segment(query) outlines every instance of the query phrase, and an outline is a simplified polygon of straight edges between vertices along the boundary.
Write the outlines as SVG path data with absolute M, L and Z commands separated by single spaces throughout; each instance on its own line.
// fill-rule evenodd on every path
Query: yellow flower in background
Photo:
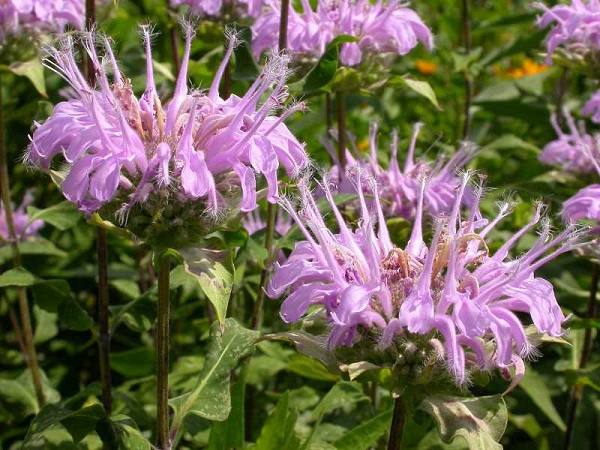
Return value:
M 521 78 L 527 76 L 535 75 L 543 72 L 549 69 L 547 65 L 540 64 L 533 60 L 529 59 L 525 59 L 520 66 L 512 67 L 504 70 L 495 65 L 493 70 L 495 74 L 506 77 L 511 78 Z
M 422 74 L 426 75 L 430 75 L 434 74 L 437 70 L 437 66 L 435 63 L 427 61 L 420 59 L 419 58 L 416 62 L 416 67 L 418 71 Z

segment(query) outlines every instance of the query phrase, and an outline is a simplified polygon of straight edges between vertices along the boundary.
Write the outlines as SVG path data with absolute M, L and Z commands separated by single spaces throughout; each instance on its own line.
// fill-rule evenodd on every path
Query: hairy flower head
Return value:
M 523 359 L 535 351 L 521 320 L 528 318 L 539 332 L 560 336 L 565 318 L 555 298 L 552 285 L 544 279 L 534 276 L 537 269 L 560 254 L 572 249 L 579 234 L 572 225 L 552 237 L 550 223 L 543 219 L 543 206 L 538 206 L 531 221 L 491 252 L 491 233 L 499 222 L 511 212 L 511 205 L 501 203 L 497 217 L 490 219 L 481 216 L 478 205 L 483 189 L 479 184 L 474 191 L 475 201 L 470 213 L 461 213 L 461 207 L 471 173 L 466 173 L 455 193 L 455 201 L 451 211 L 437 217 L 432 237 L 426 243 L 422 228 L 424 195 L 422 189 L 411 237 L 405 246 L 398 246 L 390 239 L 376 185 L 372 186 L 374 194 L 374 209 L 369 211 L 362 189 L 357 181 L 362 213 L 357 228 L 351 229 L 340 215 L 326 181 L 321 184 L 340 231 L 334 232 L 327 226 L 306 184 L 301 184 L 302 207 L 298 210 L 288 201 L 281 201 L 305 235 L 306 240 L 298 243 L 284 264 L 277 264 L 267 292 L 273 299 L 287 293 L 280 315 L 286 323 L 299 321 L 316 305 L 329 322 L 328 346 L 332 349 L 370 346 L 380 360 L 392 354 L 390 365 L 395 364 L 394 349 L 400 349 L 408 341 L 417 342 L 436 351 L 445 369 L 458 385 L 467 382 L 470 371 L 516 367 L 516 379 L 522 375 Z M 526 252 L 512 259 L 511 252 L 521 237 L 541 223 L 538 239 Z
M 250 211 L 256 207 L 257 175 L 263 175 L 267 184 L 267 199 L 274 203 L 278 197 L 278 169 L 281 164 L 294 177 L 307 165 L 307 156 L 303 146 L 282 123 L 290 114 L 305 107 L 300 103 L 286 109 L 283 103 L 288 95 L 286 86 L 287 62 L 285 57 L 273 55 L 262 72 L 243 97 L 232 95 L 225 100 L 219 96 L 218 89 L 225 67 L 237 42 L 235 35 L 231 35 L 225 56 L 207 92 L 190 91 L 187 86 L 187 73 L 193 32 L 187 27 L 185 52 L 172 97 L 164 106 L 155 87 L 150 44 L 150 30 L 143 26 L 147 65 L 146 88 L 139 98 L 134 94 L 129 80 L 121 73 L 107 38 L 103 39 L 105 53 L 101 58 L 96 49 L 96 37 L 91 33 L 82 34 L 81 44 L 93 63 L 96 75 L 95 85 L 90 85 L 79 70 L 74 53 L 76 43 L 69 36 L 59 49 L 51 49 L 46 64 L 69 82 L 77 97 L 56 105 L 53 114 L 35 130 L 26 158 L 29 163 L 47 169 L 59 153 L 66 164 L 65 177 L 61 187 L 66 198 L 77 205 L 86 215 L 105 207 L 118 213 L 124 223 L 131 213 L 143 212 L 147 223 L 162 222 L 176 222 L 202 216 L 214 217 L 237 206 L 243 211 Z M 241 189 L 239 206 L 232 203 Z M 273 115 L 276 110 L 284 110 L 280 118 Z
M 302 13 L 290 6 L 289 17 L 287 50 L 296 57 L 320 57 L 330 42 L 338 36 L 347 35 L 357 38 L 357 42 L 346 43 L 341 46 L 340 59 L 344 65 L 355 66 L 361 62 L 364 54 L 378 55 L 384 53 L 406 54 L 416 46 L 420 40 L 429 50 L 433 47 L 433 38 L 430 31 L 415 12 L 399 0 L 379 1 L 373 3 L 368 0 L 320 0 L 314 12 L 308 0 L 301 0 Z M 258 18 L 253 26 L 253 50 L 257 59 L 266 49 L 273 48 L 277 44 L 281 11 L 281 3 L 277 0 L 265 0 L 268 9 Z

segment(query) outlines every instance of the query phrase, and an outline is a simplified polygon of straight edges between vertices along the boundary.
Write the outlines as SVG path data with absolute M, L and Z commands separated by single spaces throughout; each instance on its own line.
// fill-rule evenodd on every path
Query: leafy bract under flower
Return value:
M 10 36 L 33 32 L 62 32 L 68 24 L 78 29 L 83 29 L 85 18 L 85 5 L 84 0 L 5 0 L 0 3 L 0 43 Z
M 340 60 L 344 65 L 354 66 L 360 63 L 364 54 L 394 53 L 400 55 L 405 55 L 416 46 L 420 40 L 429 50 L 433 47 L 433 38 L 430 31 L 415 12 L 397 0 L 371 2 L 367 0 L 319 0 L 315 11 L 313 11 L 308 0 L 301 0 L 303 11 L 300 13 L 290 6 L 289 16 L 287 50 L 296 57 L 320 57 L 330 42 L 338 36 L 345 35 L 356 37 L 358 42 L 346 43 L 341 47 Z M 281 11 L 281 2 L 277 0 L 264 0 L 268 10 L 258 17 L 253 27 L 253 50 L 257 59 L 265 50 L 276 47 L 278 41 Z
M 30 223 L 30 218 L 25 209 L 33 203 L 33 197 L 30 192 L 27 192 L 18 208 L 12 210 L 12 217 L 16 239 L 22 241 L 37 236 L 40 229 L 44 226 L 44 222 L 41 220 L 35 220 Z M 0 246 L 2 241 L 7 241 L 10 239 L 11 235 L 6 215 L 6 211 L 3 207 L 2 202 L 0 202 Z
M 236 43 L 236 37 L 231 35 L 225 57 L 208 92 L 190 91 L 187 86 L 187 72 L 193 33 L 187 28 L 185 52 L 172 99 L 163 107 L 154 82 L 149 29 L 143 26 L 147 65 L 147 87 L 139 98 L 134 95 L 129 80 L 121 74 L 107 39 L 103 39 L 106 55 L 101 58 L 96 51 L 96 39 L 92 33 L 84 33 L 80 42 L 93 62 L 96 75 L 96 86 L 90 86 L 79 69 L 74 54 L 75 41 L 67 37 L 60 49 L 50 49 L 50 57 L 45 63 L 69 82 L 77 97 L 58 104 L 50 118 L 35 130 L 26 160 L 37 167 L 47 168 L 59 153 L 66 164 L 66 176 L 61 186 L 65 197 L 87 214 L 93 213 L 111 201 L 124 222 L 135 205 L 150 209 L 151 222 L 165 216 L 162 206 L 189 205 L 199 215 L 206 213 L 213 218 L 220 211 L 233 208 L 231 199 L 240 188 L 242 193 L 239 207 L 243 212 L 256 208 L 257 174 L 263 174 L 268 186 L 267 199 L 274 203 L 278 197 L 278 169 L 281 164 L 292 177 L 308 164 L 304 147 L 291 133 L 282 121 L 292 113 L 303 108 L 303 104 L 297 104 L 285 110 L 281 117 L 272 116 L 273 110 L 281 109 L 288 94 L 286 89 L 287 59 L 275 54 L 243 97 L 232 95 L 226 99 L 219 97 L 218 90 L 222 75 Z
M 375 213 L 369 211 L 358 179 L 361 216 L 358 227 L 354 231 L 346 224 L 337 208 L 326 180 L 322 186 L 339 227 L 339 233 L 330 232 L 306 184 L 301 184 L 302 208 L 298 211 L 287 199 L 281 202 L 305 234 L 306 240 L 298 243 L 284 264 L 277 264 L 267 292 L 273 299 L 289 292 L 281 308 L 281 316 L 285 322 L 296 322 L 304 317 L 312 306 L 319 304 L 328 320 L 330 331 L 328 341 L 330 348 L 373 344 L 373 350 L 388 351 L 404 339 L 419 336 L 436 349 L 457 384 L 466 382 L 470 371 L 515 367 L 516 378 L 522 375 L 522 359 L 534 351 L 520 318 L 530 317 L 538 332 L 560 336 L 565 318 L 555 298 L 552 285 L 547 281 L 534 275 L 537 269 L 560 254 L 572 249 L 579 234 L 572 225 L 552 238 L 549 222 L 542 219 L 542 206 L 538 206 L 534 218 L 501 245 L 493 255 L 489 252 L 490 234 L 500 220 L 510 214 L 510 205 L 502 203 L 497 217 L 489 220 L 482 216 L 478 207 L 483 189 L 480 185 L 474 191 L 475 198 L 471 212 L 467 215 L 460 213 L 470 174 L 466 174 L 455 193 L 453 209 L 447 214 L 438 216 L 432 239 L 426 244 L 422 227 L 424 197 L 422 188 L 412 233 L 404 249 L 391 242 L 385 222 L 377 188 L 373 182 Z M 530 249 L 514 260 L 509 256 L 519 239 L 541 222 L 539 237 Z
M 385 217 L 402 217 L 411 220 L 415 215 L 423 180 L 427 180 L 424 188 L 423 199 L 425 211 L 433 215 L 450 212 L 455 202 L 456 190 L 461 185 L 461 179 L 455 174 L 464 168 L 475 155 L 474 146 L 466 143 L 447 161 L 440 156 L 435 164 L 415 158 L 416 141 L 423 124 L 418 123 L 415 126 L 403 167 L 401 167 L 398 158 L 398 136 L 395 130 L 392 136 L 390 161 L 387 168 L 382 167 L 378 161 L 379 149 L 377 139 L 378 128 L 376 124 L 371 124 L 369 142 L 369 155 L 363 159 L 360 154 L 355 157 L 347 151 L 346 156 L 347 162 L 345 169 L 341 168 L 339 162 L 333 167 L 330 179 L 338 178 L 337 192 L 347 194 L 356 194 L 356 174 L 361 173 L 361 188 L 366 194 L 373 195 L 371 179 L 376 181 Z M 463 200 L 468 206 L 473 202 L 472 189 L 467 188 Z M 333 158 L 337 159 L 333 150 L 329 149 Z
M 533 3 L 536 8 L 543 10 L 543 14 L 538 20 L 538 25 L 543 28 L 553 25 L 547 39 L 547 51 L 546 64 L 552 64 L 552 53 L 560 47 L 566 47 L 579 53 L 586 53 L 590 51 L 598 51 L 600 47 L 600 0 L 572 0 L 570 5 L 562 4 L 556 5 L 550 8 L 542 3 Z

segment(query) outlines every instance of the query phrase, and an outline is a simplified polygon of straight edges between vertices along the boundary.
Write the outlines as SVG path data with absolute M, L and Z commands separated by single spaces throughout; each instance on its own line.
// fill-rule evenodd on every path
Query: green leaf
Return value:
M 32 291 L 35 302 L 39 307 L 48 312 L 53 313 L 58 313 L 58 307 L 63 300 L 71 296 L 71 292 L 68 283 L 63 280 L 44 280 L 38 282 L 32 286 Z
M 94 404 L 83 408 L 77 411 L 73 411 L 54 404 L 47 404 L 32 421 L 29 428 L 22 445 L 22 449 L 37 449 L 39 444 L 43 439 L 44 432 L 54 425 L 60 424 L 64 426 L 76 443 L 95 430 L 96 424 L 106 416 L 102 406 L 99 404 Z
M 422 401 L 418 408 L 430 414 L 437 424 L 440 436 L 445 443 L 449 443 L 456 437 L 460 437 L 466 440 L 471 450 L 485 450 L 502 449 L 502 445 L 498 443 L 505 431 L 508 418 L 508 412 L 504 401 L 501 395 L 469 398 L 445 396 L 435 397 L 429 397 Z
M 120 352 L 110 352 L 110 363 L 113 370 L 129 378 L 143 377 L 154 373 L 156 365 L 156 357 L 153 349 L 145 347 L 142 347 Z
M 244 401 L 245 395 L 245 381 L 241 376 L 231 388 L 232 407 L 231 412 L 226 420 L 222 422 L 212 422 L 211 427 L 208 449 L 211 450 L 227 450 L 235 448 L 243 448 L 245 444 L 245 405 Z
M 34 414 L 38 412 L 38 405 L 35 392 L 29 390 L 20 382 L 16 380 L 12 380 L 0 379 L 0 411 L 5 410 L 10 412 L 11 416 L 21 419 L 31 414 Z
M 226 312 L 233 285 L 233 266 L 229 264 L 230 269 L 217 259 L 222 258 L 224 263 L 228 263 L 224 260 L 231 255 L 227 252 L 227 256 L 223 258 L 223 252 L 213 252 L 203 249 L 193 248 L 180 251 L 184 261 L 184 267 L 187 273 L 193 276 L 199 286 L 213 306 L 220 324 L 224 324 Z
M 42 96 L 47 97 L 46 86 L 45 88 L 44 69 L 42 64 L 38 57 L 29 61 L 14 63 L 10 65 L 10 69 L 14 74 L 28 78 L 36 89 Z
M 340 379 L 339 375 L 329 370 L 322 362 L 301 354 L 294 354 L 289 357 L 287 365 L 287 370 L 293 372 L 306 378 L 325 381 L 336 381 Z
M 67 257 L 67 252 L 64 251 L 55 246 L 52 242 L 40 237 L 39 237 L 34 240 L 22 242 L 20 243 L 19 248 L 21 255 L 42 255 L 63 257 Z M 0 247 L 0 266 L 12 260 L 12 247 L 8 245 Z
M 6 271 L 0 275 L 0 287 L 7 287 L 11 286 L 20 287 L 28 287 L 33 285 L 39 281 L 37 277 L 22 267 L 16 267 Z
M 394 76 L 389 80 L 388 85 L 395 86 L 405 86 L 424 97 L 428 100 L 440 111 L 442 110 L 438 102 L 436 95 L 431 86 L 427 81 L 417 80 L 404 76 L 402 77 L 398 76 Z
M 298 450 L 300 442 L 294 431 L 294 427 L 297 419 L 297 412 L 290 407 L 290 395 L 288 390 L 280 398 L 275 408 L 265 422 L 255 446 L 255 450 Z
M 97 429 L 98 434 L 107 448 L 118 450 L 150 450 L 155 448 L 141 433 L 132 419 L 124 415 L 112 415 L 110 419 L 98 424 Z
M 334 442 L 334 446 L 339 450 L 367 450 L 376 443 L 378 439 L 382 436 L 389 430 L 393 412 L 393 409 L 389 409 L 361 423 L 361 424 L 344 434 L 344 436 Z
M 183 421 L 188 414 L 193 414 L 211 420 L 223 421 L 227 418 L 231 410 L 230 383 L 230 374 L 241 359 L 249 355 L 253 351 L 258 332 L 246 329 L 240 325 L 233 319 L 226 319 L 223 326 L 215 322 L 211 327 L 211 337 L 206 360 L 198 378 L 196 385 L 192 391 L 171 400 L 170 404 L 175 413 L 172 426 L 180 435 Z
M 234 50 L 234 58 L 235 64 L 232 76 L 232 80 L 255 80 L 261 71 L 255 60 L 252 53 L 251 43 L 252 37 L 251 28 L 247 26 L 236 26 L 236 36 L 242 41 Z
M 329 86 L 333 81 L 338 69 L 339 54 L 340 46 L 345 43 L 352 42 L 359 40 L 355 37 L 347 35 L 340 35 L 331 41 L 328 45 L 325 51 L 317 63 L 306 76 L 305 78 L 298 83 L 304 93 L 308 93 L 318 91 L 330 92 L 331 90 Z
M 58 305 L 58 315 L 60 322 L 68 328 L 78 331 L 82 331 L 90 329 L 93 325 L 93 321 L 86 311 L 81 306 L 77 300 L 71 296 L 69 296 Z
M 524 378 L 520 381 L 519 386 L 530 398 L 537 407 L 563 432 L 566 430 L 566 426 L 561 416 L 556 409 L 552 402 L 550 392 L 543 377 L 529 367 L 528 367 Z
M 322 417 L 326 414 L 331 412 L 345 405 L 349 405 L 363 401 L 371 401 L 364 393 L 360 383 L 345 381 L 340 381 L 332 387 L 328 393 L 323 398 L 313 411 L 313 416 L 317 419 Z
M 47 223 L 62 231 L 66 230 L 74 226 L 81 219 L 82 215 L 74 205 L 68 201 L 64 201 L 45 209 L 41 210 L 32 206 L 28 207 L 27 210 L 29 217 L 29 224 L 36 220 L 42 220 Z

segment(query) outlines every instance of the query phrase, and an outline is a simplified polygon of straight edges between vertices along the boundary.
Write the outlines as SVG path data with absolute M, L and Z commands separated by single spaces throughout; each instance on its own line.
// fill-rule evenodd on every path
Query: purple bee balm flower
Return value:
M 188 5 L 191 13 L 201 16 L 206 16 L 217 17 L 221 16 L 228 11 L 232 13 L 237 17 L 243 17 L 248 16 L 252 18 L 258 17 L 262 11 L 264 0 L 171 0 L 171 6 Z
M 288 51 L 296 57 L 320 57 L 330 42 L 338 36 L 349 35 L 358 38 L 357 42 L 342 44 L 339 60 L 346 66 L 355 66 L 361 62 L 364 54 L 378 55 L 382 53 L 407 54 L 420 41 L 429 49 L 433 48 L 433 38 L 430 31 L 414 11 L 398 0 L 370 2 L 369 0 L 320 0 L 317 5 L 317 10 L 313 11 L 308 0 L 301 0 L 303 11 L 300 13 L 290 6 L 288 30 Z M 253 27 L 253 50 L 257 58 L 267 49 L 275 47 L 278 39 L 281 4 L 276 0 L 264 0 L 269 7 L 256 21 Z
M 41 220 L 35 220 L 30 223 L 30 218 L 25 209 L 33 203 L 33 197 L 30 192 L 27 191 L 19 207 L 15 209 L 13 204 L 12 217 L 15 230 L 16 238 L 21 241 L 37 236 L 40 229 L 44 226 L 44 222 Z M 1 202 L 0 203 L 0 245 L 2 245 L 2 241 L 8 241 L 10 238 L 10 233 L 5 211 Z
M 542 217 L 543 206 L 538 206 L 532 220 L 503 243 L 492 242 L 489 236 L 498 223 L 511 212 L 511 204 L 501 204 L 498 215 L 490 220 L 482 216 L 478 207 L 483 191 L 481 184 L 474 189 L 474 203 L 470 214 L 460 213 L 471 174 L 466 173 L 456 191 L 452 211 L 437 217 L 432 239 L 426 244 L 422 228 L 424 199 L 423 183 L 411 236 L 404 248 L 397 247 L 390 239 L 376 184 L 372 183 L 374 213 L 368 210 L 360 179 L 357 183 L 362 215 L 353 231 L 344 220 L 334 201 L 327 180 L 322 186 L 340 231 L 333 233 L 325 222 L 306 183 L 300 183 L 302 209 L 298 212 L 287 199 L 281 201 L 307 239 L 298 243 L 284 264 L 277 263 L 267 292 L 271 298 L 287 295 L 281 309 L 281 316 L 285 322 L 297 322 L 315 307 L 325 315 L 329 324 L 328 345 L 332 350 L 358 346 L 380 352 L 378 358 L 402 347 L 403 342 L 412 341 L 434 349 L 457 384 L 466 383 L 470 371 L 515 368 L 515 382 L 522 376 L 523 360 L 535 351 L 522 322 L 528 316 L 538 332 L 558 336 L 563 333 L 562 325 L 566 318 L 556 300 L 551 283 L 534 275 L 537 269 L 557 256 L 574 248 L 580 234 L 572 225 L 552 238 L 550 223 Z M 516 257 L 510 253 L 522 237 L 540 223 L 539 237 L 530 249 Z M 488 248 L 499 248 L 493 254 Z
M 590 135 L 586 133 L 583 123 L 578 128 L 569 112 L 565 110 L 564 116 L 569 129 L 570 133 L 563 132 L 557 122 L 556 115 L 552 114 L 551 119 L 552 125 L 558 135 L 558 139 L 547 144 L 543 150 L 539 157 L 540 162 L 550 165 L 557 165 L 566 171 L 576 173 L 588 173 L 594 170 L 591 160 L 600 158 L 600 136 L 596 135 Z
M 573 51 L 586 53 L 591 50 L 596 51 L 600 48 L 600 1 L 596 0 L 573 0 L 570 5 L 560 4 L 550 8 L 542 3 L 533 3 L 536 8 L 543 10 L 543 15 L 538 18 L 538 26 L 543 28 L 553 25 L 547 39 L 547 51 L 546 64 L 552 64 L 552 53 L 560 47 Z
M 591 98 L 587 101 L 582 110 L 582 113 L 585 115 L 591 116 L 591 120 L 596 123 L 600 123 L 600 91 L 595 92 Z
M 134 94 L 128 79 L 121 74 L 107 38 L 103 39 L 106 55 L 102 58 L 97 54 L 95 38 L 91 33 L 82 34 L 81 43 L 93 62 L 97 76 L 96 86 L 90 86 L 79 69 L 74 54 L 75 43 L 68 37 L 60 49 L 51 49 L 47 65 L 69 82 L 78 97 L 57 104 L 51 117 L 35 129 L 26 160 L 33 165 L 47 169 L 59 153 L 65 163 L 65 177 L 61 187 L 66 198 L 75 203 L 87 214 L 93 213 L 109 202 L 125 222 L 135 204 L 144 209 L 152 222 L 167 213 L 162 208 L 169 208 L 174 220 L 193 215 L 188 207 L 186 212 L 172 210 L 176 205 L 189 206 L 197 216 L 207 213 L 211 217 L 234 207 L 231 200 L 241 190 L 240 210 L 249 211 L 256 207 L 256 190 L 257 176 L 263 174 L 267 184 L 267 198 L 271 203 L 278 200 L 278 168 L 282 165 L 290 176 L 296 176 L 307 165 L 308 159 L 304 147 L 282 122 L 293 112 L 304 108 L 302 102 L 287 108 L 280 117 L 272 116 L 274 110 L 281 109 L 288 95 L 285 83 L 287 72 L 287 59 L 276 54 L 268 61 L 263 71 L 243 97 L 233 95 L 226 99 L 219 97 L 218 88 L 226 65 L 237 42 L 235 36 L 230 36 L 227 51 L 208 92 L 190 91 L 187 86 L 187 73 L 193 32 L 187 27 L 185 52 L 172 97 L 164 107 L 159 98 L 154 80 L 149 27 L 143 27 L 147 62 L 146 89 L 138 99 Z
M 265 220 L 261 216 L 260 211 L 257 209 L 244 215 L 241 220 L 243 226 L 250 236 L 259 231 L 265 229 L 267 225 Z M 285 236 L 291 228 L 293 223 L 291 218 L 283 209 L 278 209 L 275 222 L 275 231 L 281 236 Z
M 401 216 L 407 219 L 414 218 L 416 212 L 421 190 L 422 181 L 427 180 L 424 190 L 424 207 L 427 212 L 433 215 L 449 213 L 455 203 L 456 189 L 461 185 L 461 179 L 455 174 L 468 164 L 475 154 L 473 145 L 465 144 L 446 162 L 442 156 L 435 164 L 414 158 L 417 139 L 423 124 L 418 123 L 414 126 L 414 130 L 403 167 L 400 167 L 398 159 L 398 138 L 396 130 L 392 136 L 390 161 L 387 168 L 383 168 L 378 161 L 377 124 L 371 124 L 369 136 L 369 154 L 366 159 L 354 158 L 348 151 L 346 169 L 342 176 L 339 164 L 335 165 L 331 173 L 331 179 L 339 179 L 337 192 L 349 194 L 357 194 L 355 185 L 352 181 L 358 171 L 363 175 L 361 190 L 372 196 L 371 183 L 366 179 L 371 178 L 377 182 L 379 195 L 383 208 L 385 217 L 394 217 Z M 473 192 L 468 187 L 463 199 L 470 207 L 473 199 Z M 328 149 L 333 157 L 337 158 L 333 149 Z
M 62 32 L 68 24 L 78 29 L 83 29 L 85 18 L 85 5 L 84 0 L 5 0 L 0 3 L 0 43 L 10 36 L 33 32 Z
M 593 184 L 582 189 L 572 197 L 564 202 L 562 216 L 569 222 L 576 222 L 583 219 L 589 219 L 597 222 L 600 221 L 600 185 L 596 184 Z

